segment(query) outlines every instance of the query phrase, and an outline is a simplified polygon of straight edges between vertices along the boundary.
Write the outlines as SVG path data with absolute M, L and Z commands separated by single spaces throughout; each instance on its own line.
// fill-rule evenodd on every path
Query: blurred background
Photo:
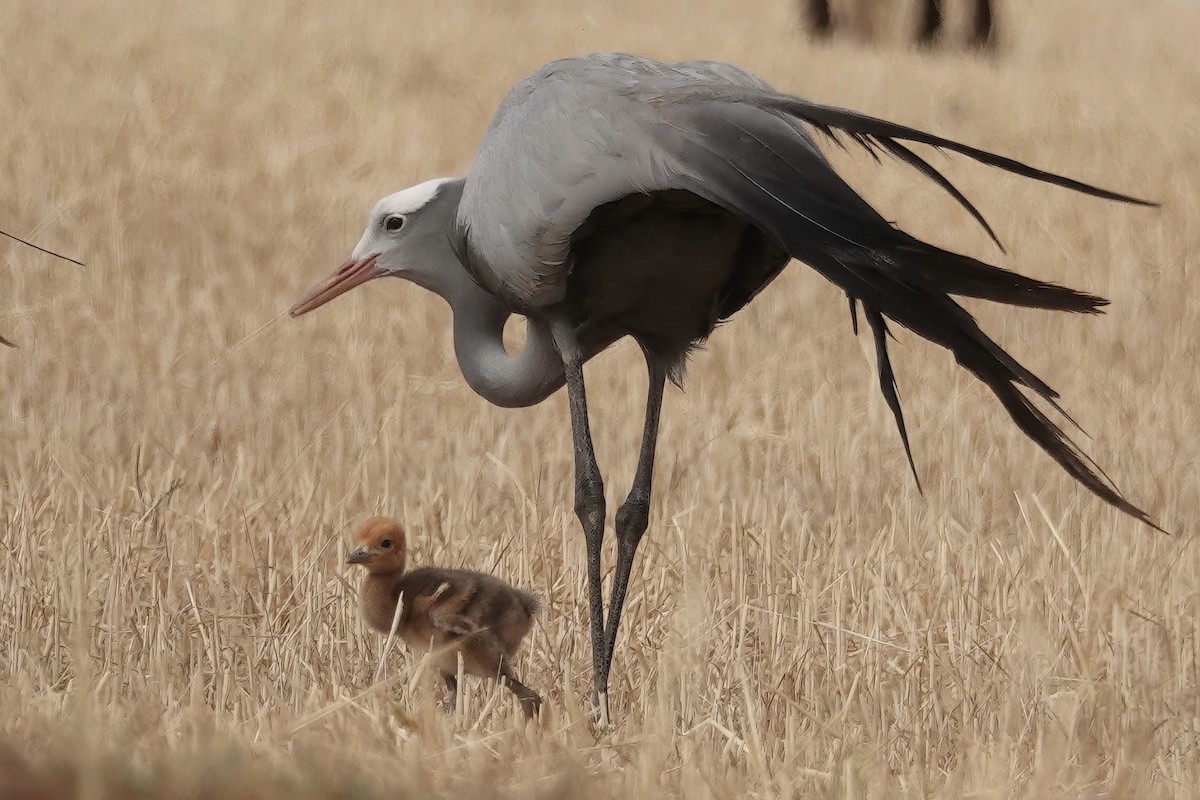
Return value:
M 921 2 L 832 0 L 824 27 L 807 0 L 563 3 L 540 0 L 393 2 L 9 0 L 0 14 L 0 228 L 86 262 L 81 268 L 0 240 L 0 334 L 20 345 L 0 352 L 0 718 L 0 785 L 93 796 L 327 795 L 585 796 L 1193 796 L 1200 781 L 1197 637 L 1200 588 L 1195 274 L 1200 156 L 1200 7 L 1180 0 L 994 0 L 991 39 L 973 43 L 971 2 L 944 0 L 945 29 L 920 46 Z M 465 173 L 491 114 L 509 86 L 546 60 L 599 50 L 734 61 L 788 93 L 902 122 L 1164 205 L 1154 211 L 1109 204 L 935 155 L 934 161 L 990 219 L 1009 251 L 1002 255 L 953 203 L 905 167 L 827 148 L 835 163 L 890 220 L 939 245 L 1112 299 L 1107 315 L 1085 318 L 971 305 L 990 334 L 1062 393 L 1100 466 L 1175 537 L 1161 536 L 1102 506 L 1020 435 L 987 393 L 943 352 L 901 331 L 893 355 L 925 495 L 917 493 L 876 381 L 870 340 L 852 337 L 842 294 L 796 264 L 693 358 L 686 391 L 668 390 L 649 539 L 638 562 L 614 675 L 615 729 L 595 733 L 585 717 L 588 680 L 582 537 L 571 509 L 572 467 L 565 395 L 519 412 L 493 408 L 469 391 L 452 358 L 449 311 L 439 299 L 401 281 L 373 283 L 298 321 L 285 308 L 346 256 L 377 197 L 430 177 Z M 342 564 L 349 527 L 371 513 L 397 514 L 410 525 L 414 561 L 486 570 L 543 593 L 548 605 L 522 656 L 521 675 L 549 701 L 544 727 L 525 731 L 507 697 L 473 684 L 454 718 L 435 710 L 435 681 L 410 654 L 387 653 L 356 617 L 356 585 Z M 640 429 L 644 376 L 630 341 L 588 364 L 594 428 L 612 510 L 628 488 Z

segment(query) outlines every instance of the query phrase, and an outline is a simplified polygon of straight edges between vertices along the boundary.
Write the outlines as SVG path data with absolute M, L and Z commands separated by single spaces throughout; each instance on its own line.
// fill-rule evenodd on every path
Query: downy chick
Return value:
M 449 708 L 456 707 L 458 654 L 462 655 L 464 673 L 486 678 L 505 678 L 510 689 L 516 694 L 527 717 L 532 717 L 542 704 L 539 694 L 522 683 L 511 670 L 511 658 L 530 629 L 541 602 L 534 593 L 514 588 L 495 576 L 465 570 L 425 567 L 406 572 L 406 534 L 402 526 L 391 518 L 377 517 L 365 521 L 354 534 L 354 549 L 348 554 L 347 563 L 363 566 L 368 573 L 359 591 L 364 619 L 374 629 L 387 635 L 396 618 L 396 635 L 415 651 L 431 653 L 431 662 L 442 674 L 450 693 Z M 396 613 L 397 602 L 403 603 L 397 620 Z

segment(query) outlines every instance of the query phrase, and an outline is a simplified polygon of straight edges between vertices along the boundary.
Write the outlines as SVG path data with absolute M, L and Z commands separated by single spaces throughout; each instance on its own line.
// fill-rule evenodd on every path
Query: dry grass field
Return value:
M 21 345 L 0 357 L 0 797 L 533 797 L 1140 798 L 1200 796 L 1200 366 L 1200 316 L 1193 289 L 1200 249 L 1200 5 L 1166 0 L 1014 0 L 1004 7 L 1005 48 L 997 59 L 806 43 L 791 2 L 399 2 L 11 0 L 0 6 L 0 227 L 87 261 L 82 269 L 0 241 L 0 332 Z M 906 167 L 836 156 L 872 202 L 917 235 L 1113 299 L 1105 317 L 1071 317 L 973 304 L 990 333 L 1064 394 L 1066 407 L 1094 437 L 1084 444 L 1122 489 L 1176 535 L 1157 535 L 1092 498 L 1019 434 L 990 395 L 943 352 L 903 332 L 893 351 L 925 495 L 917 492 L 876 380 L 870 337 L 852 337 L 843 295 L 797 264 L 694 358 L 686 391 L 669 390 L 649 537 L 641 552 L 614 671 L 614 728 L 588 726 L 583 541 L 571 508 L 572 472 L 565 394 L 519 412 L 491 408 L 463 383 L 452 356 L 448 310 L 440 300 L 400 281 L 374 283 L 299 321 L 283 310 L 346 255 L 377 196 L 428 177 L 463 172 L 501 93 L 528 70 L 554 56 L 608 49 L 736 61 L 790 92 L 882 115 L 1164 203 L 1158 211 L 1118 206 L 936 156 L 1010 246 L 999 255 L 964 214 Z M 509 693 L 471 681 L 455 717 L 436 708 L 442 687 L 409 653 L 391 652 L 358 619 L 344 536 L 354 523 L 375 512 L 401 516 L 412 529 L 415 562 L 489 570 L 542 593 L 548 603 L 517 665 L 548 702 L 541 726 L 525 728 Z M 634 345 L 625 342 L 588 365 L 598 450 L 613 510 L 631 481 L 645 379 Z

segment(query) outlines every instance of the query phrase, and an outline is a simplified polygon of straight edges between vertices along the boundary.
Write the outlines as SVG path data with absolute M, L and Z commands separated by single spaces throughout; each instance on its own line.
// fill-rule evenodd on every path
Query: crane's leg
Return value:
M 594 686 L 601 724 L 608 725 L 606 652 L 604 633 L 603 602 L 601 586 L 601 553 L 606 513 L 602 478 L 595 456 L 589 425 L 583 371 L 583 353 L 572 327 L 564 321 L 557 321 L 550 327 L 564 363 L 572 428 L 575 469 L 575 512 L 583 528 L 586 542 L 589 601 L 589 618 L 592 649 Z
M 992 5 L 992 0 L 976 0 L 972 22 L 972 45 L 981 48 L 989 48 L 995 46 L 994 15 Z
M 806 0 L 806 17 L 814 35 L 819 38 L 827 37 L 832 32 L 833 22 L 830 10 L 829 0 Z
M 666 376 L 666 370 L 660 361 L 647 352 L 646 356 L 649 376 L 648 394 L 642 443 L 633 484 L 627 499 L 617 512 L 615 523 L 618 551 L 616 570 L 609 602 L 604 667 L 606 676 L 610 667 L 636 550 L 648 526 L 649 511 L 656 446 Z
M 506 663 L 502 668 L 501 675 L 506 682 L 509 688 L 517 697 L 527 719 L 531 719 L 539 713 L 542 702 L 540 695 L 534 690 L 522 683 L 514 674 Z
M 917 41 L 918 45 L 927 46 L 933 44 L 939 33 L 943 23 L 942 0 L 922 0 L 921 7 L 921 12 L 918 24 Z

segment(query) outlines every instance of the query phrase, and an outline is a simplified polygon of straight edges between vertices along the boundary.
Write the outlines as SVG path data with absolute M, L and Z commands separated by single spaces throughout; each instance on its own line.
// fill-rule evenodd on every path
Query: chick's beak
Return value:
M 360 546 L 351 551 L 348 555 L 346 561 L 347 564 L 363 564 L 370 560 L 371 556 L 370 552 L 364 547 Z
M 351 289 L 368 281 L 385 275 L 386 271 L 376 264 L 380 254 L 376 253 L 360 259 L 350 257 L 333 273 L 323 281 L 315 286 L 291 307 L 289 312 L 292 317 L 297 317 L 315 309 Z

